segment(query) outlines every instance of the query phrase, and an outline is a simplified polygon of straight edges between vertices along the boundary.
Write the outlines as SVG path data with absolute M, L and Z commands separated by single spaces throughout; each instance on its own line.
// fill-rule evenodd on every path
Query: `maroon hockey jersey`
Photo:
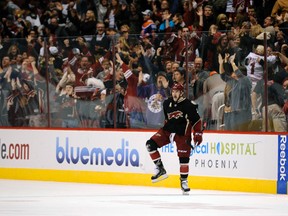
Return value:
M 191 133 L 191 128 L 193 128 L 196 123 L 200 120 L 200 117 L 197 111 L 197 106 L 195 105 L 189 100 L 185 98 L 182 99 L 177 102 L 174 102 L 172 98 L 168 98 L 168 99 L 164 101 L 163 107 L 164 111 L 165 119 L 166 120 L 163 129 L 172 133 L 175 133 L 179 135 L 185 135 L 189 136 Z

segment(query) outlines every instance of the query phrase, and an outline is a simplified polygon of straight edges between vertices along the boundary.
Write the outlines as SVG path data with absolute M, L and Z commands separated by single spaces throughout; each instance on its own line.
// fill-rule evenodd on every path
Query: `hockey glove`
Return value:
M 203 132 L 202 134 L 202 123 L 200 119 L 194 126 L 193 129 L 194 130 L 193 137 L 194 144 L 197 146 L 201 144 L 203 139 L 202 136 Z
M 196 146 L 197 146 L 201 144 L 203 139 L 202 136 L 202 132 L 194 132 L 193 135 L 193 140 Z

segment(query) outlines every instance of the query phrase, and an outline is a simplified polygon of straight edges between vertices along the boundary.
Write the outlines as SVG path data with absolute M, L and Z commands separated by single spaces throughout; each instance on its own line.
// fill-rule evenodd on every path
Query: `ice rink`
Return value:
M 288 195 L 283 195 L 260 194 L 248 193 L 237 193 L 217 191 L 192 190 L 189 195 L 182 195 L 180 189 L 171 188 L 105 185 L 74 183 L 45 182 L 33 181 L 0 180 L 0 215 L 7 216 L 87 216 L 91 215 L 96 216 L 149 216 L 153 215 L 162 216 L 178 215 L 183 216 L 239 216 L 288 216 Z

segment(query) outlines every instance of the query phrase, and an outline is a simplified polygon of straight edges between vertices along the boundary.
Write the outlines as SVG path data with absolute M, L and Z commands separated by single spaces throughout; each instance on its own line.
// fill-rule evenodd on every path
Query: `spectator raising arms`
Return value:
M 264 75 L 263 63 L 266 59 L 268 64 L 273 63 L 273 75 L 287 73 L 288 41 L 288 18 L 287 1 L 283 0 L 185 0 L 181 1 L 163 0 L 142 1 L 138 0 L 68 0 L 58 1 L 52 0 L 38 1 L 34 0 L 18 1 L 5 0 L 0 2 L 1 9 L 0 20 L 0 56 L 1 60 L 0 89 L 1 125 L 29 124 L 13 117 L 17 113 L 22 116 L 18 106 L 27 96 L 34 105 L 29 104 L 29 109 L 38 103 L 39 115 L 50 114 L 54 126 L 66 126 L 72 122 L 63 125 L 59 118 L 60 103 L 55 98 L 65 90 L 68 83 L 73 84 L 73 90 L 76 94 L 75 115 L 79 120 L 78 127 L 115 127 L 113 115 L 120 114 L 116 126 L 128 128 L 158 127 L 159 120 L 154 119 L 158 126 L 152 124 L 145 113 L 152 112 L 149 108 L 159 107 L 169 95 L 168 89 L 172 87 L 174 80 L 185 86 L 184 95 L 197 104 L 200 117 L 215 122 L 215 112 L 210 112 L 214 103 L 214 90 L 223 91 L 223 82 L 226 81 L 224 91 L 226 107 L 226 129 L 237 130 L 245 124 L 238 119 L 249 122 L 249 112 L 237 103 L 245 104 L 248 110 L 250 97 L 246 92 L 249 86 L 247 79 L 252 81 L 252 91 Z M 225 69 L 221 76 L 224 80 L 215 86 L 219 79 L 218 69 L 222 67 L 219 63 L 219 53 L 224 62 Z M 233 66 L 226 55 L 233 56 L 236 52 L 234 62 L 239 70 L 231 72 Z M 160 87 L 159 80 L 164 84 L 167 76 L 168 87 Z M 156 76 L 160 71 L 166 71 L 165 76 Z M 113 108 L 113 103 L 117 104 L 117 113 Z M 34 118 L 38 114 L 28 114 Z M 163 118 L 158 112 L 156 117 Z M 231 89 L 240 88 L 239 92 Z M 223 102 L 219 93 L 219 101 Z M 262 95 L 257 92 L 258 99 Z M 264 47 L 267 41 L 267 50 Z M 228 124 L 234 121 L 235 125 Z M 267 52 L 267 58 L 263 54 Z M 247 75 L 243 66 L 247 69 Z M 243 113 L 247 111 L 247 116 Z

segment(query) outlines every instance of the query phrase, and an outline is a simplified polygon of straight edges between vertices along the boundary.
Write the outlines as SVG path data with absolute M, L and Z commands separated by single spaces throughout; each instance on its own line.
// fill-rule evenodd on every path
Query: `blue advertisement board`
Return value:
M 278 169 L 277 188 L 277 193 L 280 194 L 288 194 L 287 191 L 287 184 L 288 166 L 287 158 L 288 156 L 288 150 L 287 145 L 288 139 L 288 135 L 279 135 L 278 138 Z

